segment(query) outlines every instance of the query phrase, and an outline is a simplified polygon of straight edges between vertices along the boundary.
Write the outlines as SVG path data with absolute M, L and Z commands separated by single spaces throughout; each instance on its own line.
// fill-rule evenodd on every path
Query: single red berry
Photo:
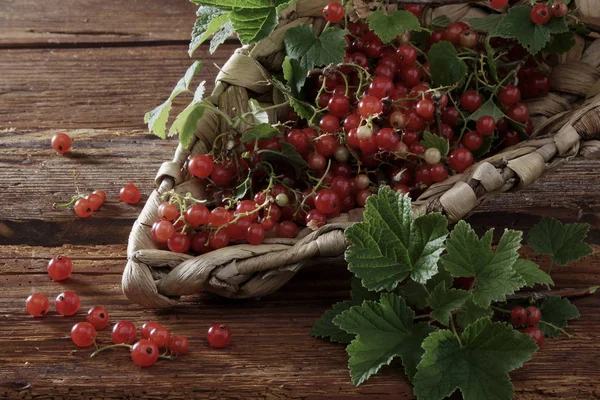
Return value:
M 41 317 L 46 315 L 49 311 L 50 305 L 48 298 L 43 294 L 39 293 L 36 293 L 29 296 L 26 300 L 26 309 L 29 314 L 35 317 Z
M 61 281 L 67 279 L 71 275 L 72 269 L 72 263 L 70 259 L 66 256 L 59 255 L 51 259 L 48 264 L 47 268 L 49 276 L 55 281 Z
M 448 176 L 449 175 L 448 171 L 444 165 L 440 163 L 438 163 L 430 166 L 429 170 L 431 179 L 435 182 L 441 182 L 445 180 Z
M 102 330 L 108 325 L 109 321 L 109 315 L 107 311 L 104 307 L 100 306 L 93 306 L 88 312 L 86 317 L 86 321 L 92 325 L 93 325 L 96 330 Z
M 102 190 L 100 189 L 92 191 L 94 192 L 91 193 L 97 195 L 102 199 L 102 205 L 106 200 L 106 193 Z
M 195 156 L 189 161 L 188 166 L 188 171 L 193 175 L 201 179 L 207 178 L 213 172 L 214 164 L 213 157 L 210 155 L 201 154 Z
M 519 306 L 516 306 L 512 308 L 511 313 L 511 320 L 514 325 L 522 325 L 526 324 L 527 320 L 527 312 L 524 308 Z
M 190 238 L 186 235 L 181 233 L 176 233 L 167 241 L 167 245 L 170 250 L 175 253 L 187 253 L 191 246 L 191 242 Z
M 76 314 L 80 307 L 80 300 L 78 296 L 74 292 L 70 291 L 65 291 L 57 296 L 55 304 L 56 311 L 60 314 L 64 316 L 70 316 Z
M 475 48 L 477 45 L 479 41 L 479 34 L 475 31 L 471 29 L 465 29 L 460 35 L 459 41 L 460 45 L 461 46 L 467 48 Z
M 340 198 L 338 194 L 334 190 L 325 188 L 318 191 L 315 198 L 315 206 L 318 211 L 324 214 L 330 214 L 339 211 L 340 205 Z
M 163 347 L 167 347 L 170 341 L 170 331 L 162 326 L 158 326 L 151 330 L 149 337 L 149 339 L 156 344 L 159 348 Z
M 471 151 L 465 148 L 457 148 L 448 156 L 448 163 L 451 168 L 455 171 L 459 173 L 463 172 L 473 164 L 474 160 L 473 155 Z
M 212 347 L 218 348 L 222 348 L 227 346 L 231 341 L 232 335 L 231 331 L 226 325 L 216 324 L 211 326 L 208 330 L 207 335 L 207 339 L 209 343 Z
M 434 104 L 431 100 L 425 99 L 423 99 L 418 102 L 415 108 L 415 111 L 423 118 L 428 121 L 433 121 L 434 117 L 435 108 Z
M 332 133 L 336 132 L 339 128 L 340 127 L 340 123 L 338 117 L 335 116 L 330 114 L 325 114 L 321 119 L 319 123 L 319 126 L 321 130 L 327 133 Z
M 564 2 L 560 1 L 556 1 L 556 2 L 552 4 L 551 9 L 552 15 L 558 18 L 564 17 L 568 12 L 568 7 Z
M 379 149 L 382 150 L 395 151 L 397 148 L 400 141 L 400 137 L 393 129 L 389 128 L 382 128 L 375 136 L 375 141 Z
M 321 136 L 314 141 L 313 142 L 316 152 L 321 155 L 325 157 L 331 157 L 335 151 L 338 145 L 338 141 L 334 136 L 330 135 Z
M 174 204 L 168 203 L 169 202 L 164 202 L 159 205 L 158 210 L 158 218 L 168 221 L 173 221 L 177 219 L 180 215 L 178 207 Z
M 64 154 L 68 152 L 71 148 L 72 140 L 68 134 L 62 133 L 58 133 L 52 137 L 51 142 L 52 147 L 56 152 L 60 154 Z
M 175 228 L 172 222 L 165 220 L 161 220 L 154 223 L 152 227 L 151 232 L 153 236 L 154 241 L 158 243 L 167 243 L 175 234 Z
M 247 234 L 247 240 L 250 244 L 255 245 L 260 245 L 263 241 L 265 237 L 265 229 L 261 224 L 257 223 L 253 223 L 248 227 Z
M 208 218 L 208 223 L 216 227 L 222 226 L 226 224 L 230 221 L 230 215 L 228 211 L 223 207 L 218 207 L 213 209 L 210 214 Z
M 534 326 L 538 323 L 540 322 L 542 316 L 541 312 L 537 307 L 533 306 L 529 306 L 526 310 L 527 317 L 526 324 L 529 326 Z
M 120 191 L 119 196 L 122 202 L 133 205 L 136 204 L 140 201 L 141 197 L 141 193 L 135 184 L 131 183 L 124 186 Z
M 234 174 L 233 170 L 225 166 L 220 164 L 216 164 L 213 168 L 210 178 L 214 183 L 215 185 L 220 186 L 229 186 L 233 178 Z
M 465 148 L 470 149 L 468 150 L 474 151 L 480 148 L 483 144 L 483 138 L 479 133 L 478 131 L 469 131 L 463 136 L 462 141 L 461 141 Z
M 137 330 L 133 322 L 126 320 L 122 320 L 117 322 L 114 326 L 111 334 L 111 338 L 114 344 L 134 344 L 137 334 Z
M 442 122 L 443 122 L 451 127 L 454 127 L 461 118 L 460 112 L 455 108 L 453 107 L 448 107 L 443 111 L 442 116 Z
M 479 134 L 483 136 L 487 136 L 492 135 L 496 127 L 496 123 L 492 116 L 484 116 L 480 118 L 479 118 L 476 123 L 476 129 Z
M 336 23 L 341 21 L 344 16 L 344 9 L 343 5 L 335 1 L 331 1 L 325 6 L 323 10 L 323 15 L 326 21 L 332 23 Z
M 279 233 L 282 238 L 293 238 L 296 236 L 298 229 L 297 225 L 294 222 L 290 221 L 282 221 L 279 225 Z
M 505 131 L 501 134 L 501 138 L 503 142 L 503 146 L 506 148 L 517 144 L 520 142 L 520 136 L 518 132 L 514 129 L 510 128 Z
M 71 332 L 71 339 L 77 346 L 82 347 L 88 347 L 94 344 L 97 335 L 96 328 L 91 324 L 87 322 L 79 322 L 72 327 Z
M 468 90 L 461 95 L 460 100 L 460 107 L 472 113 L 476 111 L 482 106 L 483 102 L 483 98 L 480 94 L 473 90 Z
M 209 239 L 209 246 L 214 250 L 219 249 L 225 247 L 229 244 L 230 238 L 228 234 L 224 230 L 220 230 L 218 231 L 214 231 L 210 234 Z
M 504 7 L 508 4 L 508 0 L 491 0 L 490 2 L 490 6 L 497 9 L 500 9 Z
M 189 347 L 189 343 L 188 339 L 184 336 L 180 335 L 171 336 L 168 348 L 170 352 L 180 356 L 187 353 Z
M 526 105 L 521 103 L 518 103 L 508 108 L 507 112 L 507 116 L 511 119 L 515 121 L 520 123 L 525 124 L 529 118 L 529 113 L 528 109 Z
M 209 231 L 200 231 L 193 236 L 191 240 L 191 247 L 194 252 L 199 254 L 203 254 L 208 252 L 212 250 L 207 243 L 209 240 Z
M 533 6 L 533 7 L 530 13 L 531 20 L 536 24 L 541 25 L 546 24 L 550 19 L 552 14 L 546 4 L 537 4 Z
M 159 351 L 157 345 L 153 342 L 149 340 L 143 339 L 133 345 L 131 352 L 131 357 L 133 362 L 137 365 L 141 367 L 148 367 L 154 365 L 158 359 L 159 355 Z
M 293 145 L 299 153 L 303 153 L 308 150 L 310 141 L 306 133 L 299 129 L 292 129 L 287 136 L 287 142 Z
M 446 28 L 444 36 L 446 40 L 457 46 L 460 44 L 460 37 L 463 32 L 469 28 L 467 24 L 463 22 L 455 22 L 450 25 Z
M 372 116 L 380 114 L 383 110 L 383 105 L 380 99 L 373 96 L 366 96 L 359 102 L 358 106 L 358 110 L 360 114 L 363 118 L 368 118 Z
M 543 332 L 539 329 L 535 327 L 528 327 L 523 330 L 523 333 L 530 335 L 536 342 L 538 346 L 541 346 L 544 342 L 544 337 Z
M 499 92 L 498 96 L 500 101 L 502 105 L 507 106 L 511 106 L 519 102 L 521 98 L 521 93 L 518 87 L 513 85 L 508 85 Z
M 343 94 L 334 94 L 330 99 L 327 107 L 330 114 L 337 117 L 345 117 L 348 113 L 350 109 L 350 102 L 348 98 Z
M 417 184 L 421 184 L 427 186 L 429 186 L 434 182 L 431 176 L 430 170 L 430 166 L 425 164 L 418 167 L 415 172 L 415 183 Z
M 194 228 L 197 228 L 208 223 L 210 212 L 207 207 L 201 204 L 195 204 L 188 208 L 184 214 L 185 220 L 188 224 Z
M 143 324 L 141 330 L 141 338 L 144 339 L 150 339 L 150 334 L 153 329 L 163 326 L 159 323 L 154 321 L 148 321 Z
M 372 195 L 371 191 L 367 189 L 366 189 L 359 191 L 356 196 L 356 202 L 360 207 L 364 207 L 368 198 L 368 197 Z
M 316 209 L 312 209 L 306 214 L 305 218 L 305 222 L 307 226 L 312 227 L 319 227 L 324 226 L 327 220 L 327 216 Z
M 87 200 L 92 211 L 96 211 L 101 207 L 104 202 L 103 198 L 99 195 L 94 193 L 91 193 L 85 196 L 86 201 Z
M 418 54 L 417 50 L 411 45 L 402 45 L 397 48 L 396 54 L 397 60 L 400 67 L 405 67 L 412 66 L 416 62 Z
M 90 203 L 87 199 L 83 198 L 79 198 L 75 203 L 73 207 L 73 209 L 76 215 L 81 218 L 86 218 L 92 215 L 93 210 L 92 209 Z
M 422 15 L 424 6 L 419 4 L 412 3 L 408 3 L 403 6 L 403 8 L 407 11 L 411 12 L 411 13 L 419 19 Z

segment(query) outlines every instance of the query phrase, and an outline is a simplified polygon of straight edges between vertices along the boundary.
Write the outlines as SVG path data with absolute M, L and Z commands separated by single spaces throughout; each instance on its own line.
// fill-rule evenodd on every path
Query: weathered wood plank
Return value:
M 169 95 L 176 82 L 181 78 L 192 61 L 187 54 L 187 44 L 178 46 L 57 49 L 38 49 L 0 50 L 2 61 L 0 65 L 0 128 L 38 129 L 43 128 L 70 129 L 93 128 L 129 128 L 144 129 L 143 115 L 163 102 Z M 204 62 L 205 68 L 199 75 L 198 81 L 207 79 L 207 90 L 212 91 L 214 78 L 219 71 L 215 65 L 222 66 L 238 45 L 225 43 L 215 54 L 210 55 L 206 47 L 201 47 L 196 56 Z M 179 104 L 188 103 L 192 98 L 182 95 Z
M 121 245 L 107 246 L 67 246 L 60 248 L 17 246 L 0 246 L 0 279 L 3 289 L 0 294 L 0 395 L 7 399 L 102 398 L 137 397 L 172 399 L 202 398 L 247 399 L 361 398 L 412 399 L 412 391 L 398 363 L 383 369 L 382 373 L 358 388 L 353 388 L 348 377 L 344 347 L 309 337 L 308 331 L 313 322 L 333 302 L 346 298 L 349 286 L 349 274 L 342 268 L 327 269 L 323 266 L 302 272 L 280 291 L 261 300 L 233 301 L 206 295 L 192 296 L 179 307 L 166 311 L 151 311 L 129 304 L 120 291 L 120 275 L 125 259 L 125 247 Z M 597 382 L 600 377 L 600 361 L 596 356 L 600 350 L 596 333 L 600 328 L 600 296 L 593 296 L 574 300 L 583 315 L 568 328 L 576 336 L 572 339 L 549 340 L 525 367 L 511 375 L 517 390 L 516 399 L 530 400 L 544 398 L 583 400 L 597 398 Z M 191 351 L 183 360 L 161 363 L 149 369 L 139 369 L 132 364 L 125 351 L 114 351 L 89 360 L 90 349 L 76 350 L 69 338 L 70 326 L 82 319 L 87 308 L 97 303 L 107 307 L 113 320 L 130 319 L 138 325 L 149 319 L 157 320 L 177 333 L 187 335 L 191 341 Z M 82 309 L 75 317 L 63 318 L 52 313 L 45 319 L 32 319 L 24 313 L 24 298 L 34 290 L 53 296 L 66 289 L 75 290 L 82 298 Z M 572 266 L 554 268 L 554 279 L 560 287 L 583 287 L 600 283 L 597 272 L 600 246 L 595 255 Z M 62 284 L 50 281 L 45 271 L 47 259 L 58 252 L 68 254 L 74 261 L 74 276 Z M 231 347 L 221 350 L 212 349 L 205 343 L 204 332 L 214 322 L 224 322 L 232 328 L 234 337 Z M 109 330 L 100 333 L 99 337 L 105 344 L 109 339 Z
M 84 130 L 67 131 L 75 139 L 71 156 L 64 157 L 57 154 L 50 148 L 50 139 L 55 130 L 8 131 L 0 132 L 0 202 L 0 244 L 41 244 L 54 246 L 65 243 L 84 244 L 99 244 L 122 243 L 127 239 L 130 227 L 143 205 L 131 206 L 118 201 L 118 191 L 125 184 L 132 181 L 139 185 L 143 193 L 149 194 L 154 186 L 154 176 L 161 163 L 170 159 L 177 144 L 176 139 L 162 140 L 141 131 L 109 130 Z M 600 165 L 600 160 L 576 159 L 556 170 L 528 189 L 514 194 L 503 194 L 483 205 L 469 221 L 481 227 L 514 228 L 529 228 L 539 219 L 539 215 L 552 215 L 565 221 L 582 220 L 592 224 L 593 231 L 590 240 L 600 244 L 600 197 L 596 194 L 600 183 L 600 177 L 596 172 Z M 108 201 L 93 217 L 83 220 L 76 218 L 70 210 L 53 210 L 52 203 L 66 201 L 79 190 L 83 192 L 101 188 L 108 193 Z
M 76 43 L 80 44 L 89 43 L 133 42 L 188 41 L 195 19 L 196 6 L 186 0 L 132 0 L 128 1 L 110 0 L 101 1 L 85 0 L 50 0 L 41 2 L 33 0 L 5 0 L 0 3 L 0 47 L 37 46 Z

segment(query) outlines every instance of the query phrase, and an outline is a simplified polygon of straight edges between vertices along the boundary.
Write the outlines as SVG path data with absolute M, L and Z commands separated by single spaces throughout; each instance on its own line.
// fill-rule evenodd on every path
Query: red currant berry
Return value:
M 522 325 L 526 324 L 527 320 L 527 312 L 523 307 L 517 306 L 512 308 L 511 313 L 511 320 L 514 325 Z
M 215 348 L 222 348 L 227 346 L 231 341 L 232 335 L 231 331 L 226 325 L 216 324 L 211 326 L 208 330 L 207 335 L 207 339 L 210 345 Z
M 400 137 L 398 135 L 393 129 L 389 128 L 383 128 L 375 135 L 375 141 L 379 149 L 391 151 L 395 151 L 400 141 Z
M 368 197 L 372 195 L 371 191 L 367 189 L 366 189 L 359 191 L 356 196 L 356 200 L 357 204 L 361 207 L 364 207 L 368 198 Z
M 159 355 L 159 351 L 157 345 L 153 342 L 149 340 L 143 339 L 133 345 L 131 352 L 131 357 L 133 362 L 137 365 L 141 367 L 148 367 L 154 365 L 158 359 Z
M 86 317 L 86 321 L 92 325 L 96 330 L 102 330 L 108 325 L 109 321 L 109 315 L 107 311 L 104 307 L 100 306 L 93 306 L 88 312 Z
M 474 48 L 477 46 L 479 39 L 479 34 L 475 31 L 471 29 L 465 29 L 460 35 L 460 36 L 459 40 L 460 46 L 467 48 Z
M 411 3 L 409 3 L 404 5 L 404 9 L 410 12 L 419 19 L 422 16 L 423 10 L 423 5 Z
M 336 23 L 341 21 L 344 16 L 344 9 L 343 5 L 335 1 L 331 1 L 325 6 L 323 10 L 323 15 L 326 21 L 332 23 Z
M 320 227 L 326 224 L 327 218 L 327 216 L 316 209 L 312 209 L 306 214 L 305 221 L 306 225 L 310 227 Z
M 309 139 L 305 132 L 299 129 L 292 129 L 287 136 L 287 142 L 293 145 L 299 153 L 303 153 L 308 150 L 309 143 Z
M 376 76 L 371 83 L 369 87 L 369 96 L 375 97 L 381 99 L 388 97 L 392 97 L 395 92 L 395 86 L 393 80 L 389 78 L 380 76 Z
M 415 108 L 416 113 L 420 115 L 423 118 L 428 121 L 433 121 L 434 117 L 435 108 L 434 104 L 431 100 L 425 99 L 423 99 L 418 102 Z
M 383 110 L 383 105 L 380 99 L 373 96 L 366 96 L 359 102 L 358 106 L 358 110 L 360 114 L 363 118 L 368 118 L 372 116 L 380 114 Z
M 201 179 L 207 178 L 213 172 L 214 164 L 213 157 L 210 155 L 201 154 L 195 156 L 189 161 L 188 166 L 188 171 L 194 176 Z
M 214 183 L 215 185 L 220 186 L 229 186 L 234 176 L 234 172 L 229 168 L 223 165 L 217 164 L 214 165 L 212 173 L 210 174 L 210 178 Z
M 64 154 L 68 152 L 71 148 L 72 142 L 70 136 L 64 133 L 58 133 L 52 137 L 51 142 L 52 147 L 56 152 L 60 154 Z
M 230 239 L 229 235 L 223 230 L 218 230 L 220 231 L 215 231 L 210 234 L 209 239 L 209 243 L 210 247 L 214 250 L 226 247 L 229 243 Z
M 153 237 L 154 241 L 158 243 L 167 243 L 175 234 L 175 229 L 173 223 L 165 220 L 161 220 L 154 223 L 151 230 Z
M 203 254 L 208 252 L 212 250 L 207 244 L 209 240 L 209 231 L 202 231 L 197 233 L 192 237 L 191 242 L 191 247 L 194 252 L 199 254 Z
M 434 30 L 431 34 L 428 40 L 428 47 L 431 47 L 432 45 L 437 43 L 445 39 L 445 31 L 443 30 Z
M 558 18 L 564 17 L 568 12 L 568 7 L 564 2 L 560 1 L 556 1 L 553 5 L 552 3 L 551 9 L 552 15 Z
M 504 7 L 508 4 L 508 0 L 491 0 L 490 2 L 490 6 L 497 9 L 500 9 Z
M 36 293 L 29 296 L 26 300 L 26 309 L 29 314 L 35 317 L 41 317 L 46 315 L 49 311 L 50 305 L 48 298 L 43 294 L 39 293 Z
M 474 151 L 480 148 L 483 144 L 483 137 L 476 131 L 469 131 L 463 136 L 462 140 L 462 144 L 468 149 L 472 151 Z
M 316 153 L 311 153 L 308 157 L 307 162 L 310 169 L 315 170 L 322 170 L 326 168 L 327 162 L 326 158 L 322 155 L 318 153 L 314 152 Z
M 338 145 L 338 141 L 334 136 L 330 135 L 326 135 L 318 138 L 314 141 L 315 151 L 325 157 L 331 157 L 335 151 Z
M 80 198 L 80 199 L 76 201 L 73 208 L 76 215 L 81 218 L 86 218 L 92 215 L 92 209 L 90 203 L 87 199 L 83 198 Z
M 332 190 L 334 190 L 339 196 L 342 199 L 350 195 L 352 191 L 352 181 L 348 178 L 341 176 L 336 176 L 333 180 L 330 186 Z
M 459 173 L 463 172 L 473 164 L 474 160 L 473 155 L 471 151 L 465 148 L 457 148 L 448 156 L 448 163 L 451 168 L 455 171 Z
M 113 328 L 111 335 L 112 342 L 116 344 L 134 344 L 137 334 L 136 326 L 131 321 L 125 320 L 121 320 L 116 323 Z
M 94 192 L 91 193 L 100 197 L 102 201 L 102 204 L 104 204 L 106 200 L 106 193 L 102 190 L 100 189 L 92 191 Z
M 447 27 L 445 31 L 445 40 L 446 40 L 457 46 L 460 44 L 460 37 L 463 32 L 468 29 L 468 25 L 463 22 L 455 22 Z
M 539 329 L 535 327 L 528 327 L 523 330 L 523 334 L 527 334 L 531 336 L 536 342 L 538 346 L 541 346 L 544 342 L 544 337 L 543 332 Z
M 533 7 L 530 13 L 531 20 L 536 24 L 541 25 L 546 24 L 550 19 L 552 14 L 546 4 L 537 4 L 533 6 Z
M 433 182 L 430 171 L 430 166 L 428 165 L 421 165 L 416 169 L 415 174 L 415 181 L 417 184 L 421 184 L 426 186 L 430 186 Z
M 151 330 L 149 336 L 149 340 L 155 343 L 157 347 L 161 348 L 163 347 L 167 347 L 170 341 L 170 331 L 162 326 L 158 326 Z
M 409 86 L 415 86 L 421 82 L 422 77 L 422 73 L 420 68 L 416 66 L 412 65 L 407 67 L 402 68 L 399 73 L 397 79 L 402 82 Z
M 141 335 L 142 339 L 150 339 L 150 333 L 156 328 L 161 327 L 163 326 L 159 323 L 154 321 L 148 321 L 143 324 L 141 330 Z
M 460 100 L 460 107 L 472 113 L 476 111 L 481 107 L 483 103 L 483 99 L 480 94 L 473 90 L 468 90 L 461 95 Z M 453 124 L 448 124 L 451 125 Z
M 476 123 L 476 129 L 479 134 L 483 136 L 487 136 L 492 135 L 496 127 L 496 123 L 492 116 L 484 116 L 480 118 L 479 118 Z
M 411 45 L 402 45 L 398 47 L 396 52 L 396 56 L 400 67 L 405 67 L 412 66 L 416 62 L 418 54 L 416 49 Z
M 167 241 L 167 245 L 170 250 L 175 253 L 186 253 L 189 251 L 191 244 L 191 240 L 187 235 L 180 233 L 176 233 Z
M 222 226 L 226 224 L 230 221 L 230 215 L 228 211 L 223 207 L 218 207 L 213 209 L 210 214 L 208 218 L 208 223 L 216 227 Z
M 360 126 L 361 119 L 360 115 L 355 113 L 352 113 L 345 118 L 343 122 L 344 130 L 347 133 L 354 129 L 356 129 Z
M 534 326 L 538 323 L 540 322 L 542 315 L 540 311 L 537 307 L 533 306 L 529 306 L 526 310 L 527 318 L 525 323 L 529 326 Z
M 328 111 L 331 115 L 338 117 L 343 117 L 347 115 L 350 109 L 350 103 L 348 98 L 343 94 L 337 94 L 332 96 L 327 105 Z
M 188 340 L 185 336 L 179 335 L 175 335 L 171 337 L 168 347 L 170 352 L 180 356 L 188 352 L 189 344 Z
M 158 210 L 158 217 L 163 220 L 172 221 L 176 220 L 179 216 L 179 209 L 175 204 L 171 204 L 167 202 L 164 202 L 159 205 Z
M 253 223 L 248 227 L 247 234 L 247 240 L 250 244 L 255 245 L 261 245 L 265 237 L 265 229 L 261 224 L 257 223 Z
M 340 125 L 339 119 L 335 116 L 330 114 L 325 114 L 321 119 L 319 123 L 319 126 L 321 130 L 327 133 L 333 133 L 337 131 L 339 129 Z
M 408 122 L 408 119 L 406 115 L 401 111 L 395 111 L 391 113 L 389 118 L 389 122 L 392 127 L 396 129 L 401 129 L 405 127 Z
M 135 184 L 131 183 L 121 188 L 119 195 L 120 199 L 124 202 L 132 205 L 136 204 L 140 201 L 141 197 L 141 193 Z
M 460 113 L 456 108 L 452 107 L 448 107 L 443 111 L 442 116 L 442 122 L 452 127 L 456 126 L 457 122 L 461 119 Z
M 338 194 L 334 190 L 325 188 L 318 191 L 315 198 L 315 206 L 317 210 L 323 214 L 330 214 L 339 211 L 340 205 L 340 198 Z
M 410 190 L 407 185 L 401 184 L 396 184 L 392 189 L 396 192 L 400 192 L 403 194 L 409 193 L 410 191 Z
M 531 95 L 534 97 L 539 97 L 544 96 L 549 93 L 550 87 L 550 83 L 549 79 L 546 75 L 539 73 L 535 73 L 531 79 L 529 87 L 531 91 Z
M 75 314 L 79 310 L 80 304 L 80 300 L 78 296 L 74 292 L 70 291 L 65 291 L 57 296 L 55 304 L 56 311 L 60 314 L 64 316 L 70 316 Z
M 511 106 L 519 102 L 521 98 L 521 93 L 518 87 L 512 85 L 508 85 L 499 92 L 498 96 L 500 101 L 502 105 L 507 106 Z
M 518 132 L 516 130 L 512 129 L 508 129 L 502 133 L 501 137 L 503 141 L 503 145 L 505 148 L 508 147 L 518 144 L 520 141 L 520 136 Z
M 71 339 L 77 346 L 82 347 L 88 347 L 93 345 L 97 336 L 96 328 L 91 324 L 87 322 L 79 322 L 72 327 L 71 332 Z
M 210 212 L 207 207 L 201 204 L 195 204 L 188 208 L 185 213 L 185 220 L 191 227 L 196 228 L 201 227 L 199 226 L 208 224 Z
M 293 238 L 296 236 L 298 229 L 297 225 L 294 222 L 290 221 L 282 221 L 279 225 L 279 235 L 283 238 Z
M 521 103 L 518 103 L 508 108 L 507 112 L 507 116 L 511 119 L 515 121 L 520 123 L 525 124 L 529 118 L 529 113 L 528 109 L 526 105 Z
M 435 182 L 441 182 L 448 178 L 448 171 L 444 165 L 440 163 L 438 163 L 430 166 L 430 176 L 434 183 Z
M 61 281 L 67 279 L 71 275 L 72 269 L 72 262 L 67 256 L 63 256 L 59 255 L 51 259 L 48 264 L 47 268 L 49 276 L 55 281 Z
M 104 202 L 104 201 L 100 195 L 93 193 L 91 193 L 85 196 L 85 200 L 87 200 L 92 211 L 96 211 L 101 207 Z

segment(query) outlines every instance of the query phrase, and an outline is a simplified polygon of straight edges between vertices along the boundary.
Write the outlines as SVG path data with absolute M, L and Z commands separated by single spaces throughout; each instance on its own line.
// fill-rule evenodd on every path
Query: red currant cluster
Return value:
M 80 304 L 79 296 L 71 291 L 65 291 L 58 295 L 55 300 L 55 309 L 60 315 L 67 316 L 74 315 L 79 310 Z M 50 307 L 50 303 L 46 295 L 39 293 L 35 293 L 26 298 L 26 309 L 29 314 L 35 317 L 42 317 L 48 314 Z
M 523 331 L 523 333 L 529 334 L 537 343 L 539 345 L 543 344 L 544 340 L 543 332 L 538 328 L 534 326 L 540 322 L 542 315 L 540 310 L 534 306 L 528 306 L 526 309 L 520 306 L 512 307 L 510 314 L 512 323 L 518 326 L 524 325 L 528 326 Z
M 106 200 L 106 193 L 102 190 L 98 189 L 86 195 L 77 194 L 73 196 L 70 202 L 59 204 L 54 204 L 54 207 L 61 209 L 72 208 L 77 216 L 81 218 L 88 218 L 104 204 Z M 135 184 L 131 183 L 126 185 L 120 190 L 119 197 L 124 202 L 133 205 L 138 203 L 141 198 L 141 193 Z

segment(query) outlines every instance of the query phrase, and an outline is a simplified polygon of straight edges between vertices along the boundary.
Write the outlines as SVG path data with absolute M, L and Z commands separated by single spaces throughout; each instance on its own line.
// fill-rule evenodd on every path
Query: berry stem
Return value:
M 557 290 L 553 290 L 537 292 L 529 292 L 519 293 L 511 295 L 506 295 L 506 300 L 524 299 L 539 300 L 551 295 L 569 298 L 576 297 L 591 295 L 595 293 L 597 288 L 595 287 L 590 287 L 588 288 L 569 288 Z
M 454 321 L 454 317 L 453 314 L 450 318 L 450 323 L 452 331 L 458 342 L 461 348 L 463 347 L 460 337 L 457 332 Z
M 53 204 L 53 208 L 58 209 L 68 209 L 73 208 L 74 204 L 80 199 L 85 197 L 85 195 L 79 194 L 73 196 L 71 200 L 67 203 L 55 203 Z
M 99 354 L 100 353 L 106 350 L 114 348 L 126 348 L 130 350 L 134 346 L 127 344 L 114 344 L 112 345 L 107 346 L 100 348 L 99 348 L 90 355 L 90 358 L 92 358 Z
M 553 324 L 543 320 L 540 320 L 539 323 L 553 328 L 565 334 L 567 337 L 571 338 L 575 335 L 570 334 L 565 330 Z
M 491 308 L 492 309 L 499 312 L 507 314 L 511 314 L 511 311 L 503 309 L 499 307 L 495 306 L 492 305 Z
M 430 314 L 424 314 L 422 315 L 416 316 L 412 319 L 418 320 L 416 319 L 426 319 L 430 318 Z

